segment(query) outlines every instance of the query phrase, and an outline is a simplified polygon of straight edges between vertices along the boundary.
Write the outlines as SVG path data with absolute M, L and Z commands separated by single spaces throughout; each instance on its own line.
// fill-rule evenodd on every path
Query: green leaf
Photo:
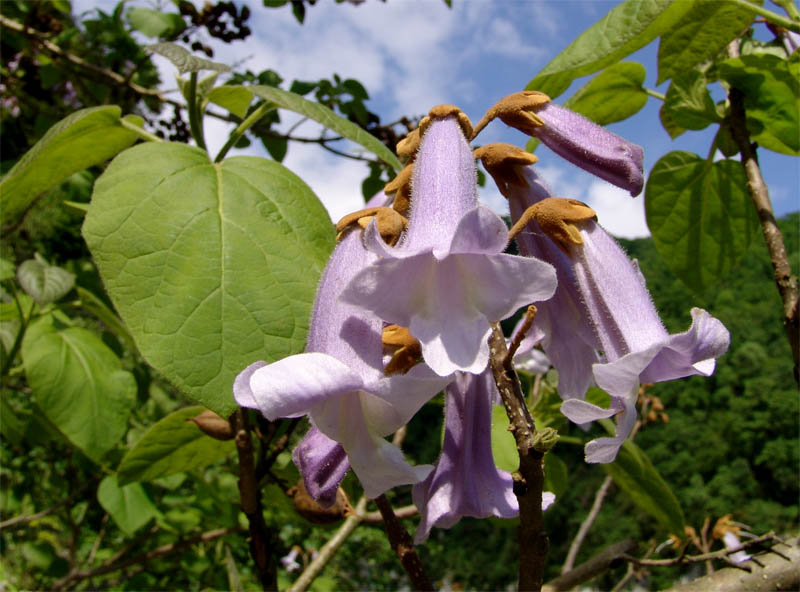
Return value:
M 284 159 L 288 149 L 288 142 L 286 138 L 278 137 L 273 137 L 265 135 L 261 137 L 262 144 L 275 161 L 280 162 Z
M 120 125 L 120 110 L 118 106 L 111 105 L 84 109 L 74 112 L 50 128 L 45 134 L 15 165 L 3 178 L 0 184 L 0 210 L 3 214 L 3 224 L 9 224 L 18 216 L 44 191 L 68 178 L 74 173 L 107 160 L 134 143 L 138 136 Z
M 753 21 L 754 13 L 731 2 L 720 2 L 716 0 L 682 0 L 682 3 L 689 5 L 690 9 L 686 11 L 679 23 L 664 32 L 661 38 L 658 51 L 658 84 L 715 57 L 728 43 L 742 34 Z M 762 4 L 759 0 L 753 4 Z
M 39 306 L 57 301 L 71 290 L 75 281 L 75 276 L 63 269 L 56 266 L 52 266 L 36 252 L 35 258 L 23 262 L 17 270 L 17 279 L 23 290 L 34 299 Z
M 161 55 L 166 58 L 178 68 L 179 73 L 196 72 L 202 70 L 211 70 L 221 72 L 226 72 L 231 70 L 230 66 L 194 56 L 186 49 L 173 43 L 166 42 L 147 45 L 145 49 Z
M 621 62 L 607 68 L 574 94 L 563 106 L 582 114 L 596 123 L 603 125 L 626 119 L 639 111 L 647 101 L 647 94 L 642 86 L 646 76 L 646 70 L 641 64 L 634 62 Z
M 203 107 L 207 106 L 208 99 L 207 97 L 215 87 L 214 86 L 219 75 L 219 72 L 215 72 L 203 78 L 198 80 L 195 91 L 197 96 L 203 100 Z M 176 74 L 175 77 L 178 87 L 187 104 L 191 101 L 191 90 L 190 80 L 182 77 Z
M 376 138 L 354 123 L 339 116 L 330 109 L 320 104 L 306 99 L 294 93 L 270 86 L 257 85 L 248 87 L 255 95 L 275 103 L 279 107 L 299 113 L 316 121 L 326 127 L 361 146 L 377 155 L 380 159 L 399 171 L 403 167 L 396 156 L 383 144 Z
M 563 495 L 566 490 L 568 482 L 568 474 L 567 465 L 557 456 L 552 451 L 545 454 L 545 474 L 544 491 L 551 491 L 556 495 L 556 499 Z
M 752 140 L 773 151 L 791 155 L 800 155 L 800 81 L 800 58 L 784 60 L 771 55 L 749 55 L 725 61 L 719 67 L 720 76 L 731 85 L 744 93 L 744 104 L 747 117 L 747 126 Z
M 625 441 L 613 463 L 601 465 L 607 474 L 611 476 L 617 486 L 628 494 L 637 506 L 653 517 L 668 532 L 683 537 L 684 531 L 684 516 L 679 503 L 669 487 L 664 481 L 644 452 L 631 441 Z
M 693 5 L 691 1 L 653 0 L 627 0 L 609 11 L 604 18 L 585 31 L 541 70 L 525 89 L 543 91 L 553 99 L 564 92 L 575 78 L 593 73 L 618 62 L 626 56 L 646 45 L 675 25 Z
M 243 86 L 226 85 L 213 88 L 207 95 L 207 100 L 226 109 L 240 118 L 244 119 L 247 113 L 248 108 L 253 98 L 253 94 L 247 87 Z
M 491 432 L 492 450 L 495 464 L 499 469 L 510 472 L 516 471 L 519 467 L 519 457 L 514 437 L 508 429 L 510 423 L 504 407 L 501 405 L 494 405 L 492 411 L 492 423 Z
M 222 442 L 204 434 L 191 419 L 204 411 L 204 407 L 196 406 L 175 411 L 152 426 L 125 455 L 118 468 L 118 481 L 121 486 L 138 481 L 148 481 L 182 472 L 190 472 L 217 462 L 223 459 L 235 450 L 233 441 Z
M 0 434 L 15 446 L 20 446 L 23 440 L 28 421 L 28 414 L 17 414 L 8 401 L 11 391 L 7 389 L 0 398 Z
M 721 121 L 713 100 L 708 90 L 705 76 L 699 70 L 689 70 L 675 76 L 672 81 L 667 91 L 665 100 L 661 107 L 660 116 L 664 126 L 673 138 L 680 134 L 673 135 L 671 129 L 690 130 L 702 130 L 712 123 L 717 123 Z
M 0 281 L 4 281 L 15 277 L 15 267 L 14 263 L 4 258 L 0 258 Z
M 248 364 L 261 359 L 271 362 L 303 350 L 317 281 L 334 244 L 334 229 L 323 206 L 304 182 L 277 162 L 242 155 L 211 164 L 205 151 L 177 143 L 146 143 L 117 156 L 97 182 L 82 231 L 116 309 L 130 331 L 145 359 L 193 400 L 225 417 L 236 407 L 231 391 L 234 377 Z
M 140 484 L 136 483 L 122 487 L 118 485 L 116 475 L 108 475 L 101 482 L 97 491 L 97 498 L 100 504 L 114 520 L 121 530 L 129 536 L 133 534 L 152 519 L 158 515 L 158 511 Z
M 138 351 L 132 336 L 127 328 L 115 312 L 108 307 L 105 302 L 89 291 L 78 285 L 76 289 L 80 302 L 80 306 L 94 315 L 121 339 L 132 352 Z
M 28 327 L 22 343 L 22 356 L 27 378 L 35 400 L 46 416 L 72 443 L 97 462 L 121 440 L 127 426 L 127 421 L 136 392 L 136 384 L 132 374 L 121 369 L 120 359 L 93 333 L 80 327 L 70 327 L 53 315 L 47 315 L 36 320 Z
M 163 13 L 159 11 L 141 7 L 134 7 L 127 13 L 127 17 L 132 27 L 147 36 L 156 38 L 161 37 L 169 37 L 181 32 L 185 29 L 185 23 L 183 19 L 179 14 L 171 13 Z
M 746 178 L 741 164 L 730 159 L 711 163 L 692 153 L 676 151 L 667 154 L 658 161 L 650 173 L 645 190 L 646 219 L 656 246 L 663 259 L 676 276 L 694 290 L 700 292 L 714 285 L 733 269 L 745 251 L 758 228 L 754 209 L 746 189 Z

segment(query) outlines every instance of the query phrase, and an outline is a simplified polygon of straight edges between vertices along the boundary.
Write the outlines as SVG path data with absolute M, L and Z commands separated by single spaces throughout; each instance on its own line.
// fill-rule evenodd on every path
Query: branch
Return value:
M 764 592 L 776 590 L 800 590 L 800 539 L 796 538 L 786 545 L 789 551 L 783 550 L 780 554 L 774 551 L 758 555 L 758 561 L 745 562 L 750 571 L 731 568 L 721 569 L 709 575 L 669 588 L 666 592 L 706 592 L 710 590 L 717 592 L 737 592 L 743 590 L 754 592 Z M 738 549 L 724 550 L 729 553 L 746 548 L 747 543 Z
M 63 589 L 67 584 L 76 580 L 82 580 L 124 569 L 130 566 L 147 562 L 154 559 L 168 555 L 199 543 L 204 543 L 234 533 L 242 531 L 237 527 L 212 530 L 191 538 L 164 545 L 132 558 L 102 566 L 92 570 L 70 573 L 61 580 L 54 584 L 54 589 Z
M 235 439 L 239 460 L 239 479 L 238 483 L 242 510 L 248 518 L 250 538 L 250 552 L 255 564 L 262 586 L 264 590 L 277 590 L 277 568 L 268 530 L 263 515 L 260 493 L 255 475 L 254 458 L 251 433 L 246 410 L 240 408 L 232 415 L 232 423 L 236 434 Z
M 575 568 L 550 581 L 542 587 L 542 592 L 559 592 L 568 590 L 601 574 L 613 567 L 629 553 L 635 549 L 637 545 L 633 539 L 627 539 L 610 546 Z
M 731 563 L 729 556 L 737 552 L 761 545 L 766 542 L 782 542 L 772 533 L 767 534 L 756 538 L 751 539 L 736 547 L 730 548 L 724 548 L 717 551 L 693 555 L 687 555 L 683 554 L 674 558 L 662 559 L 642 559 L 626 555 L 623 558 L 640 566 L 653 567 L 670 567 L 700 563 L 712 560 L 722 560 Z M 750 571 L 747 566 L 740 564 L 734 564 L 739 570 Z
M 577 533 L 570 546 L 567 557 L 562 568 L 562 574 L 565 574 L 573 569 L 574 563 L 584 539 L 599 513 L 606 495 L 609 490 L 613 480 L 611 476 L 606 476 L 595 496 L 592 507 L 584 520 L 581 524 Z
M 492 331 L 489 339 L 490 365 L 505 408 L 510 421 L 510 430 L 514 436 L 520 459 L 519 470 L 513 473 L 513 490 L 519 502 L 520 522 L 518 538 L 519 550 L 519 590 L 539 590 L 542 584 L 548 547 L 548 540 L 544 528 L 541 504 L 544 476 L 542 464 L 544 453 L 534 448 L 535 426 L 524 399 L 520 383 L 507 352 L 505 339 L 499 323 L 492 323 Z
M 783 303 L 784 326 L 793 355 L 795 380 L 800 383 L 800 314 L 798 310 L 798 288 L 797 277 L 793 275 L 785 247 L 782 234 L 775 219 L 767 186 L 762 176 L 755 151 L 747 132 L 743 93 L 735 88 L 731 88 L 728 94 L 730 105 L 730 113 L 728 120 L 733 138 L 741 153 L 741 162 L 747 177 L 747 187 L 756 209 L 772 263 L 775 283 Z M 738 42 L 735 40 L 728 45 L 728 53 L 732 59 L 739 56 Z
M 418 508 L 412 504 L 394 510 L 396 517 L 401 519 L 410 518 L 416 516 L 419 512 Z M 383 515 L 378 511 L 373 512 L 366 512 L 361 515 L 361 520 L 365 523 L 375 524 L 383 522 Z
M 348 517 L 333 536 L 325 543 L 316 556 L 292 585 L 288 588 L 286 592 L 305 592 L 330 560 L 362 521 L 362 516 L 366 510 L 367 498 L 362 496 L 354 509 L 354 513 Z
M 427 575 L 417 554 L 410 536 L 394 512 L 386 496 L 383 494 L 374 499 L 382 516 L 389 541 L 416 590 L 431 591 L 435 590 Z

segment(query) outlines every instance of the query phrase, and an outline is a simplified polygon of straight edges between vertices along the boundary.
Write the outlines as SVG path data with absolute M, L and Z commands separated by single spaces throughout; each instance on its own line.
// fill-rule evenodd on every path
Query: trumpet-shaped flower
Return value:
M 547 95 L 536 91 L 521 91 L 505 97 L 490 109 L 475 128 L 479 131 L 494 118 L 500 118 L 504 123 L 541 140 L 546 146 L 571 163 L 617 186 L 627 190 L 634 196 L 641 192 L 644 182 L 642 169 L 643 151 L 641 147 L 618 136 L 575 112 L 552 103 Z
M 532 258 L 503 254 L 508 241 L 507 229 L 502 219 L 485 207 L 477 205 L 475 163 L 461 126 L 466 127 L 463 115 L 453 106 L 433 109 L 432 116 L 421 123 L 421 144 L 414 163 L 408 232 L 396 247 L 390 247 L 380 240 L 374 227 L 368 228 L 365 238 L 368 247 L 382 258 L 359 272 L 342 294 L 343 301 L 366 308 L 387 322 L 407 327 L 420 342 L 425 362 L 439 375 L 446 376 L 457 370 L 480 374 L 487 365 L 489 352 L 487 342 L 491 322 L 508 317 L 522 306 L 549 298 L 556 288 L 556 277 L 552 266 Z
M 424 479 L 431 470 L 430 466 L 411 467 L 405 460 L 400 450 L 382 438 L 406 423 L 421 406 L 448 382 L 430 373 L 426 368 L 419 366 L 403 376 L 385 377 L 382 363 L 382 321 L 362 309 L 338 301 L 341 291 L 358 271 L 375 260 L 376 256 L 364 248 L 360 230 L 348 230 L 338 244 L 323 275 L 316 297 L 307 344 L 307 353 L 291 356 L 270 364 L 256 362 L 244 370 L 234 382 L 234 395 L 240 406 L 258 408 L 270 421 L 280 417 L 296 417 L 307 414 L 322 434 L 341 444 L 367 495 L 373 497 L 396 485 L 414 483 Z M 310 473 L 305 475 L 307 481 L 319 480 L 319 465 L 306 452 L 305 457 Z M 323 484 L 315 490 L 323 495 L 331 487 Z M 341 463 L 334 473 L 342 471 Z
M 709 375 L 714 371 L 715 360 L 728 349 L 729 335 L 723 324 L 701 309 L 692 309 L 692 327 L 684 333 L 670 335 L 661 323 L 638 268 L 611 237 L 590 216 L 582 215 L 580 202 L 547 198 L 549 192 L 530 166 L 516 165 L 513 179 L 504 178 L 499 185 L 509 199 L 512 218 L 516 223 L 528 212 L 537 212 L 517 238 L 521 253 L 542 257 L 555 265 L 559 276 L 559 286 L 553 299 L 540 305 L 534 327 L 544 334 L 544 349 L 559 373 L 559 390 L 568 400 L 562 404 L 562 412 L 573 421 L 581 424 L 618 414 L 618 429 L 616 438 L 603 438 L 587 444 L 587 459 L 591 462 L 610 462 L 632 427 L 635 419 L 636 394 L 639 382 L 658 382 L 694 375 Z M 582 400 L 591 378 L 612 397 L 612 408 L 603 409 Z M 494 166 L 495 175 L 502 169 Z
M 445 430 L 442 451 L 433 471 L 426 480 L 413 487 L 413 500 L 420 510 L 421 520 L 415 535 L 415 541 L 418 545 L 426 540 L 432 527 L 450 528 L 465 516 L 480 518 L 491 516 L 510 518 L 519 514 L 519 506 L 512 488 L 512 478 L 508 472 L 497 469 L 492 456 L 491 439 L 492 406 L 498 396 L 492 373 L 488 370 L 478 375 L 457 373 L 455 380 L 445 389 Z M 544 491 L 542 508 L 546 509 L 555 500 L 552 493 Z

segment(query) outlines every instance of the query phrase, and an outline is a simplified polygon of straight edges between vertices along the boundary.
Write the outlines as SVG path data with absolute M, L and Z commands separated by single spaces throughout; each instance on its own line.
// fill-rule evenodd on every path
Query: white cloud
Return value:
M 614 236 L 631 239 L 650 236 L 645 217 L 643 196 L 632 198 L 628 191 L 618 188 L 603 181 L 597 180 L 590 185 L 583 200 L 596 211 L 599 222 L 605 230 Z

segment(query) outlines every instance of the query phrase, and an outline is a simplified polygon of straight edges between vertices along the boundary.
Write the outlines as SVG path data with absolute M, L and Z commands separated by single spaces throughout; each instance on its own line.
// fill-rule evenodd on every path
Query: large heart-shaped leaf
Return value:
M 645 190 L 646 219 L 658 251 L 673 273 L 694 290 L 700 292 L 714 285 L 732 270 L 746 250 L 758 227 L 754 209 L 746 189 L 746 179 L 741 163 L 731 160 L 707 161 L 690 152 L 673 151 L 661 158 L 651 171 Z
M 303 350 L 317 281 L 333 246 L 334 231 L 326 211 L 308 186 L 282 165 L 260 158 L 240 156 L 212 164 L 204 151 L 181 144 L 151 143 L 135 147 L 118 156 L 96 183 L 91 205 L 82 230 L 109 294 L 146 360 L 195 401 L 225 417 L 235 408 L 231 389 L 235 375 L 254 360 L 272 361 Z
M 272 102 L 282 108 L 296 112 L 306 116 L 348 139 L 359 144 L 376 155 L 382 160 L 397 170 L 403 167 L 393 152 L 375 137 L 357 125 L 335 113 L 327 107 L 318 103 L 308 100 L 297 94 L 274 87 L 262 85 L 255 85 L 246 87 L 257 96 Z
M 0 210 L 3 216 L 3 223 L 7 224 L 24 211 L 37 196 L 49 188 L 63 181 L 75 173 L 95 164 L 106 161 L 135 142 L 138 136 L 120 124 L 121 109 L 117 106 L 112 105 L 84 109 L 74 112 L 53 126 L 15 165 L 3 178 L 0 184 Z M 130 122 L 141 126 L 141 118 L 130 116 Z
M 191 419 L 202 413 L 204 409 L 198 406 L 181 409 L 172 413 L 155 424 L 142 436 L 125 456 L 118 467 L 118 483 L 122 486 L 135 481 L 149 481 L 177 473 L 193 471 L 223 459 L 235 449 L 232 441 L 222 442 L 204 434 Z
M 695 0 L 683 0 L 676 2 L 669 0 L 627 0 L 612 9 L 606 16 L 584 32 L 542 69 L 526 88 L 543 92 L 554 98 L 564 92 L 575 78 L 593 73 L 613 64 L 650 42 L 674 26 L 693 5 Z
M 46 315 L 33 322 L 26 331 L 22 346 L 22 355 L 27 379 L 37 403 L 49 420 L 75 445 L 97 462 L 120 441 L 127 427 L 127 422 L 136 392 L 136 385 L 132 373 L 122 370 L 120 359 L 94 333 L 79 327 L 70 327 L 54 315 Z

